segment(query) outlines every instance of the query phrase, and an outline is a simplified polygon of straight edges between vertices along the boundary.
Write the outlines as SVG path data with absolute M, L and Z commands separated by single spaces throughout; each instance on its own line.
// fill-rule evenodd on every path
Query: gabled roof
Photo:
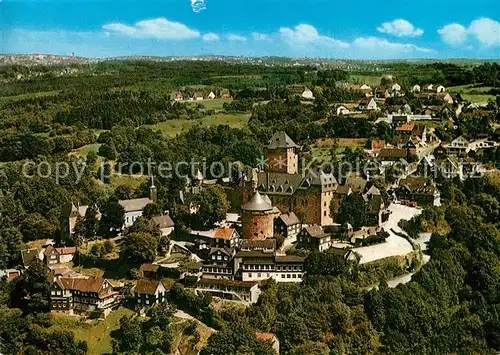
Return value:
M 271 333 L 256 332 L 256 338 L 260 341 L 272 341 L 276 338 L 275 334 Z
M 322 227 L 318 225 L 314 225 L 304 228 L 304 229 L 309 236 L 315 238 L 321 238 L 329 236 L 329 234 L 325 233 Z
M 269 141 L 269 143 L 267 147 L 269 149 L 276 149 L 297 148 L 301 148 L 283 131 L 279 131 L 274 134 Z
M 232 237 L 235 231 L 235 229 L 233 228 L 216 228 L 215 231 L 214 238 L 219 239 L 230 240 Z
M 48 255 L 56 253 L 57 254 L 62 255 L 66 255 L 75 254 L 77 250 L 77 248 L 75 247 L 67 247 L 55 248 L 51 245 L 49 245 L 44 252 L 44 255 Z
M 140 279 L 139 279 L 136 284 L 134 290 L 136 293 L 149 295 L 154 295 L 160 284 L 164 285 L 163 284 L 160 280 Z
M 175 224 L 172 220 L 169 215 L 161 215 L 163 216 L 158 216 L 152 217 L 153 222 L 161 229 L 166 228 L 170 228 L 175 226 Z
M 149 198 L 136 198 L 138 199 L 119 200 L 118 203 L 123 207 L 125 212 L 127 212 L 142 211 L 145 207 L 147 205 L 154 202 Z
M 290 212 L 289 214 L 284 214 L 280 215 L 279 219 L 287 226 L 291 226 L 293 225 L 300 224 L 300 221 L 294 212 Z
M 412 123 L 410 123 L 406 122 L 408 123 L 403 123 L 403 124 L 395 128 L 397 129 L 394 130 L 399 131 L 404 131 L 406 132 L 411 131 L 413 130 L 415 125 Z
M 74 290 L 82 292 L 86 292 L 99 293 L 103 286 L 105 279 L 101 277 L 79 278 L 68 278 L 62 277 L 58 279 L 57 278 L 56 283 L 63 289 L 70 290 Z
M 367 180 L 365 178 L 357 176 L 351 176 L 346 179 L 345 186 L 346 186 L 350 187 L 353 192 L 363 192 L 365 189 L 367 184 Z

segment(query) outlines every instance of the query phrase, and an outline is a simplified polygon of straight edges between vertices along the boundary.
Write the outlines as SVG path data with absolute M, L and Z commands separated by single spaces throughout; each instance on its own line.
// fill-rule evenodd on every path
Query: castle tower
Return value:
M 267 172 L 294 174 L 298 173 L 298 150 L 301 148 L 283 131 L 276 132 L 270 140 L 268 145 L 266 148 L 266 157 L 268 161 L 268 165 L 265 167 Z
M 272 238 L 274 233 L 274 216 L 273 207 L 257 190 L 255 193 L 247 203 L 242 206 L 242 214 L 241 218 L 242 222 L 242 237 L 245 239 L 257 240 L 261 239 Z

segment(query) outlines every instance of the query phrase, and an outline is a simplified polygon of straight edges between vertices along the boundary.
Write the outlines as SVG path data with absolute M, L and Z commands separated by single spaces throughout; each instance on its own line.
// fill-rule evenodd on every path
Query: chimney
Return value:
M 154 176 L 151 176 L 150 196 L 150 198 L 155 204 L 157 201 L 157 189 L 155 185 L 154 184 Z

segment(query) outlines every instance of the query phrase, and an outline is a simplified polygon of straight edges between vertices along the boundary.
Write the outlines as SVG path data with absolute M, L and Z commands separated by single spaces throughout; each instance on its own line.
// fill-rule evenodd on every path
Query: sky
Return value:
M 443 58 L 477 58 L 500 59 L 500 0 L 412 0 L 387 0 L 383 1 L 367 0 L 348 1 L 328 0 L 141 0 L 0 0 L 0 53 L 44 53 L 90 57 L 106 57 L 130 55 L 189 56 L 196 55 L 274 56 L 321 58 L 370 59 Z M 198 12 L 193 11 L 191 1 L 204 1 L 205 9 Z

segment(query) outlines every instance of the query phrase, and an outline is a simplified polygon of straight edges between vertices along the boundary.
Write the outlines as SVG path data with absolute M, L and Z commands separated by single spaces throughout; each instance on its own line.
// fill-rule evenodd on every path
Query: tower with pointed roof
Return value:
M 296 174 L 298 173 L 298 151 L 300 150 L 300 146 L 295 143 L 284 131 L 279 131 L 274 134 L 270 140 L 266 148 L 266 154 L 267 162 L 266 171 L 279 173 Z
M 270 200 L 267 196 L 262 196 L 257 190 L 246 204 L 242 205 L 242 212 L 241 216 L 242 224 L 242 236 L 244 239 L 259 240 L 273 237 L 274 229 L 274 218 L 275 212 Z

